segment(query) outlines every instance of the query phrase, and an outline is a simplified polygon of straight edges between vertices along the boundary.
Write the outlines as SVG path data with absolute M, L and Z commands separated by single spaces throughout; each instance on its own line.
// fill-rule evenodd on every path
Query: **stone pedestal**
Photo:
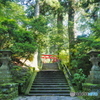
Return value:
M 5 50 L 0 50 L 0 64 L 1 62 L 0 71 L 0 84 L 12 82 L 12 77 L 10 72 L 9 69 L 8 65 L 10 60 L 11 60 L 10 55 L 11 55 L 11 51 Z

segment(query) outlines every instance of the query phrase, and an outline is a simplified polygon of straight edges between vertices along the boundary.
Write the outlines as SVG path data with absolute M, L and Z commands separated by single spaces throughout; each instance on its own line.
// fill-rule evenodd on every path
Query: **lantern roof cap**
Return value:
M 7 52 L 12 53 L 12 51 L 10 50 L 0 50 L 0 53 L 6 53 Z

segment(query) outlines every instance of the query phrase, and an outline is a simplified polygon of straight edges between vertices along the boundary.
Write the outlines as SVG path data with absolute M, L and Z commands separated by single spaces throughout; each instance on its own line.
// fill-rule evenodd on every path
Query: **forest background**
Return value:
M 74 76 L 80 78 L 81 76 L 81 80 L 82 82 L 87 75 L 88 75 L 91 68 L 91 64 L 88 59 L 90 57 L 86 54 L 91 50 L 100 50 L 100 1 L 98 0 L 0 0 L 0 49 L 10 49 L 14 53 L 13 58 L 17 58 L 20 59 L 24 57 L 25 59 L 29 59 L 31 60 L 37 49 L 40 54 L 42 53 L 49 54 L 59 54 L 63 64 L 67 65 L 68 67 L 74 75 Z

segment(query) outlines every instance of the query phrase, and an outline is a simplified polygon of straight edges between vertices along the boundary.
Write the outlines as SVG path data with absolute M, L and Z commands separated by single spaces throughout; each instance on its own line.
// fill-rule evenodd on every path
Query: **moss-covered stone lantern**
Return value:
M 8 83 L 12 81 L 12 77 L 10 73 L 8 65 L 11 60 L 11 56 L 10 58 L 11 54 L 11 51 L 7 50 L 0 50 L 0 66 L 1 64 L 0 69 L 0 84 L 7 83 Z
M 12 52 L 9 50 L 0 50 L 0 100 L 12 100 L 16 97 L 18 96 L 18 84 L 17 83 L 13 83 L 12 76 L 9 70 L 9 63 L 11 60 L 11 56 Z
M 91 51 L 87 54 L 91 56 L 90 57 L 89 61 L 93 62 L 92 63 L 92 67 L 90 71 L 90 73 L 87 78 L 84 84 L 83 83 L 83 88 L 86 92 L 88 90 L 89 91 L 93 91 L 98 92 L 99 91 L 100 93 L 100 68 L 99 64 L 100 60 L 100 56 L 98 55 L 100 55 L 100 51 Z
M 90 59 L 89 59 L 92 63 L 92 67 L 90 73 L 90 74 L 87 79 L 86 82 L 97 84 L 100 84 L 100 68 L 98 64 L 100 61 L 100 57 L 98 56 L 100 53 L 100 51 L 90 51 L 88 54 L 90 55 Z

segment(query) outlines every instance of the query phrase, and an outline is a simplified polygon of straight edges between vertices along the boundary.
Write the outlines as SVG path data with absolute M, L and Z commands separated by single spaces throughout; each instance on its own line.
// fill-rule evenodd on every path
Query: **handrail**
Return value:
M 65 68 L 66 68 L 68 73 L 69 73 L 70 76 L 72 76 L 68 68 L 67 69 L 67 65 Z
M 66 65 L 62 65 L 59 61 L 58 65 L 60 70 L 62 70 L 69 85 L 71 92 L 75 92 L 75 91 L 73 87 L 71 82 L 72 78 L 72 74 L 71 74 L 69 69 L 68 69 Z
M 34 81 L 37 74 L 37 72 L 34 72 L 29 80 L 29 85 L 28 83 L 26 90 L 25 88 L 25 93 L 26 95 L 30 93 L 29 92 Z
M 63 65 L 65 66 L 63 66 L 64 72 L 65 70 L 68 75 L 68 77 L 71 81 L 72 78 L 72 75 L 69 70 L 67 66 Z
M 71 92 L 75 92 L 75 91 L 71 82 L 72 78 L 72 76 L 68 68 L 66 67 L 68 66 L 63 66 L 63 71 L 68 82 Z
M 30 84 L 32 84 L 35 78 L 36 74 L 36 73 L 35 69 L 31 67 L 32 68 L 31 72 L 32 70 L 30 77 L 29 76 L 28 81 L 27 79 L 22 88 L 23 89 L 21 89 L 23 94 L 27 94 L 29 90 L 30 86 Z M 31 83 L 31 81 L 32 81 L 32 82 Z

